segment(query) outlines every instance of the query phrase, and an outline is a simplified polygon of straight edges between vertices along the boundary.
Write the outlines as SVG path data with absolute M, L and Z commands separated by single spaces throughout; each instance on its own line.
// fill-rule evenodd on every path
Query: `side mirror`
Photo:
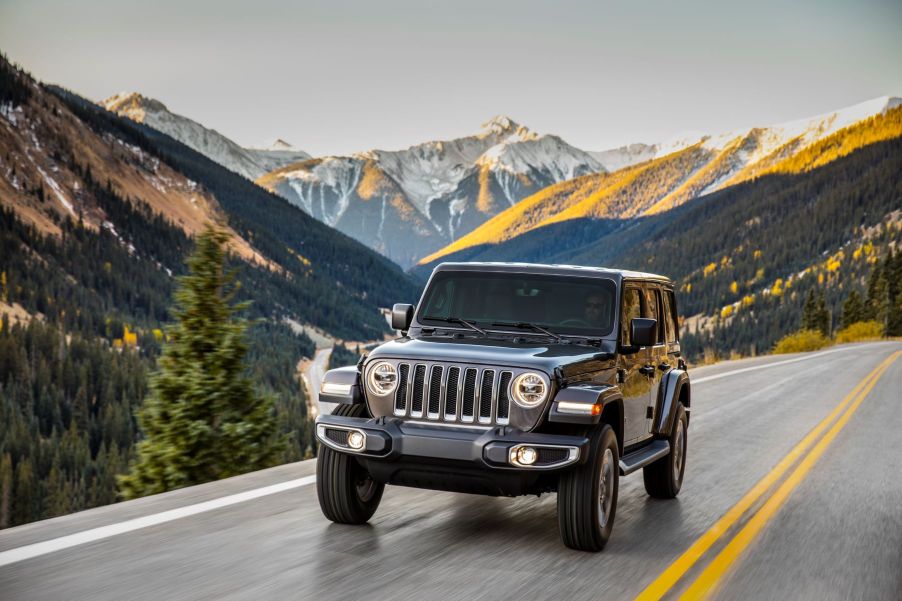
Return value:
M 404 331 L 408 330 L 413 319 L 414 311 L 414 305 L 408 304 L 398 303 L 393 306 L 391 314 L 391 327 L 396 330 Z
M 633 318 L 630 323 L 630 336 L 632 345 L 636 347 L 645 347 L 652 346 L 656 343 L 657 325 L 657 320 L 650 318 Z

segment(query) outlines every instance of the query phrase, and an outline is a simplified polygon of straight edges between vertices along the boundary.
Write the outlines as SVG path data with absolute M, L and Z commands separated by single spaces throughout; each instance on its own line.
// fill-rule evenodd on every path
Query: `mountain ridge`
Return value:
M 307 212 L 384 254 L 404 266 L 412 265 L 418 258 L 479 225 L 486 219 L 517 202 L 531 192 L 557 181 L 603 170 L 603 166 L 588 153 L 571 146 L 557 136 L 537 133 L 506 116 L 496 116 L 486 122 L 476 134 L 450 140 L 424 142 L 401 150 L 374 149 L 345 156 L 320 157 L 286 166 L 258 178 L 258 184 L 284 197 Z M 366 207 L 375 200 L 359 190 L 365 172 L 386 182 L 392 193 L 375 197 L 378 207 Z M 402 249 L 392 237 L 395 229 L 391 222 L 410 226 L 414 234 Z
M 279 147 L 259 148 L 244 148 L 216 130 L 207 127 L 187 117 L 171 112 L 163 102 L 143 95 L 137 92 L 121 92 L 98 103 L 109 111 L 152 127 L 169 135 L 227 168 L 249 179 L 253 180 L 265 173 L 289 163 L 310 158 L 309 154 L 296 148 L 285 142 Z

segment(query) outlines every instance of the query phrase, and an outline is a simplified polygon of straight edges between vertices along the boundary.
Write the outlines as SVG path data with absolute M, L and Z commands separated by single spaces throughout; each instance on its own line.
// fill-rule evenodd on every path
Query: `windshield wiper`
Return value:
M 529 328 L 554 338 L 558 342 L 562 341 L 562 337 L 559 335 L 536 324 L 525 322 L 493 322 L 492 326 L 510 327 L 514 327 L 522 329 Z
M 469 321 L 453 316 L 446 317 L 424 316 L 424 319 L 440 321 L 445 321 L 445 322 L 463 325 L 468 328 L 480 334 L 484 337 L 488 335 L 485 331 Z

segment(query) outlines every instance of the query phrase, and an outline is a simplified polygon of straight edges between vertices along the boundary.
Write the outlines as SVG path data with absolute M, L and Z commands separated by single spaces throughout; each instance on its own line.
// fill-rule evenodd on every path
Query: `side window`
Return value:
M 664 330 L 665 340 L 668 342 L 673 342 L 677 340 L 673 330 L 673 313 L 670 309 L 670 298 L 671 292 L 668 290 L 664 290 Z
M 671 289 L 665 294 L 668 302 L 668 321 L 671 325 L 673 335 L 672 339 L 668 335 L 668 341 L 679 341 L 679 321 L 676 304 L 674 293 Z
M 657 344 L 664 344 L 665 340 L 665 327 L 664 310 L 661 290 L 656 287 L 648 287 L 647 291 L 649 302 L 649 310 L 647 316 L 656 320 L 657 324 L 657 333 L 656 338 Z
M 625 288 L 623 292 L 623 303 L 621 313 L 621 336 L 622 344 L 627 345 L 631 345 L 630 334 L 630 323 L 633 318 L 643 317 L 646 309 L 643 296 L 638 288 Z

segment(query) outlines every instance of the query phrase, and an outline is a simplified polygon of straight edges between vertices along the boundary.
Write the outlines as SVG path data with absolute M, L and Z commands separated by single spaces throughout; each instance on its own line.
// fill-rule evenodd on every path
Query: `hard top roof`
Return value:
M 623 279 L 652 280 L 673 284 L 671 279 L 665 276 L 636 271 L 589 266 L 516 262 L 445 262 L 436 266 L 433 272 L 458 270 L 463 271 L 490 271 L 532 273 L 550 275 L 567 275 L 588 277 L 595 276 L 613 279 L 618 281 Z

